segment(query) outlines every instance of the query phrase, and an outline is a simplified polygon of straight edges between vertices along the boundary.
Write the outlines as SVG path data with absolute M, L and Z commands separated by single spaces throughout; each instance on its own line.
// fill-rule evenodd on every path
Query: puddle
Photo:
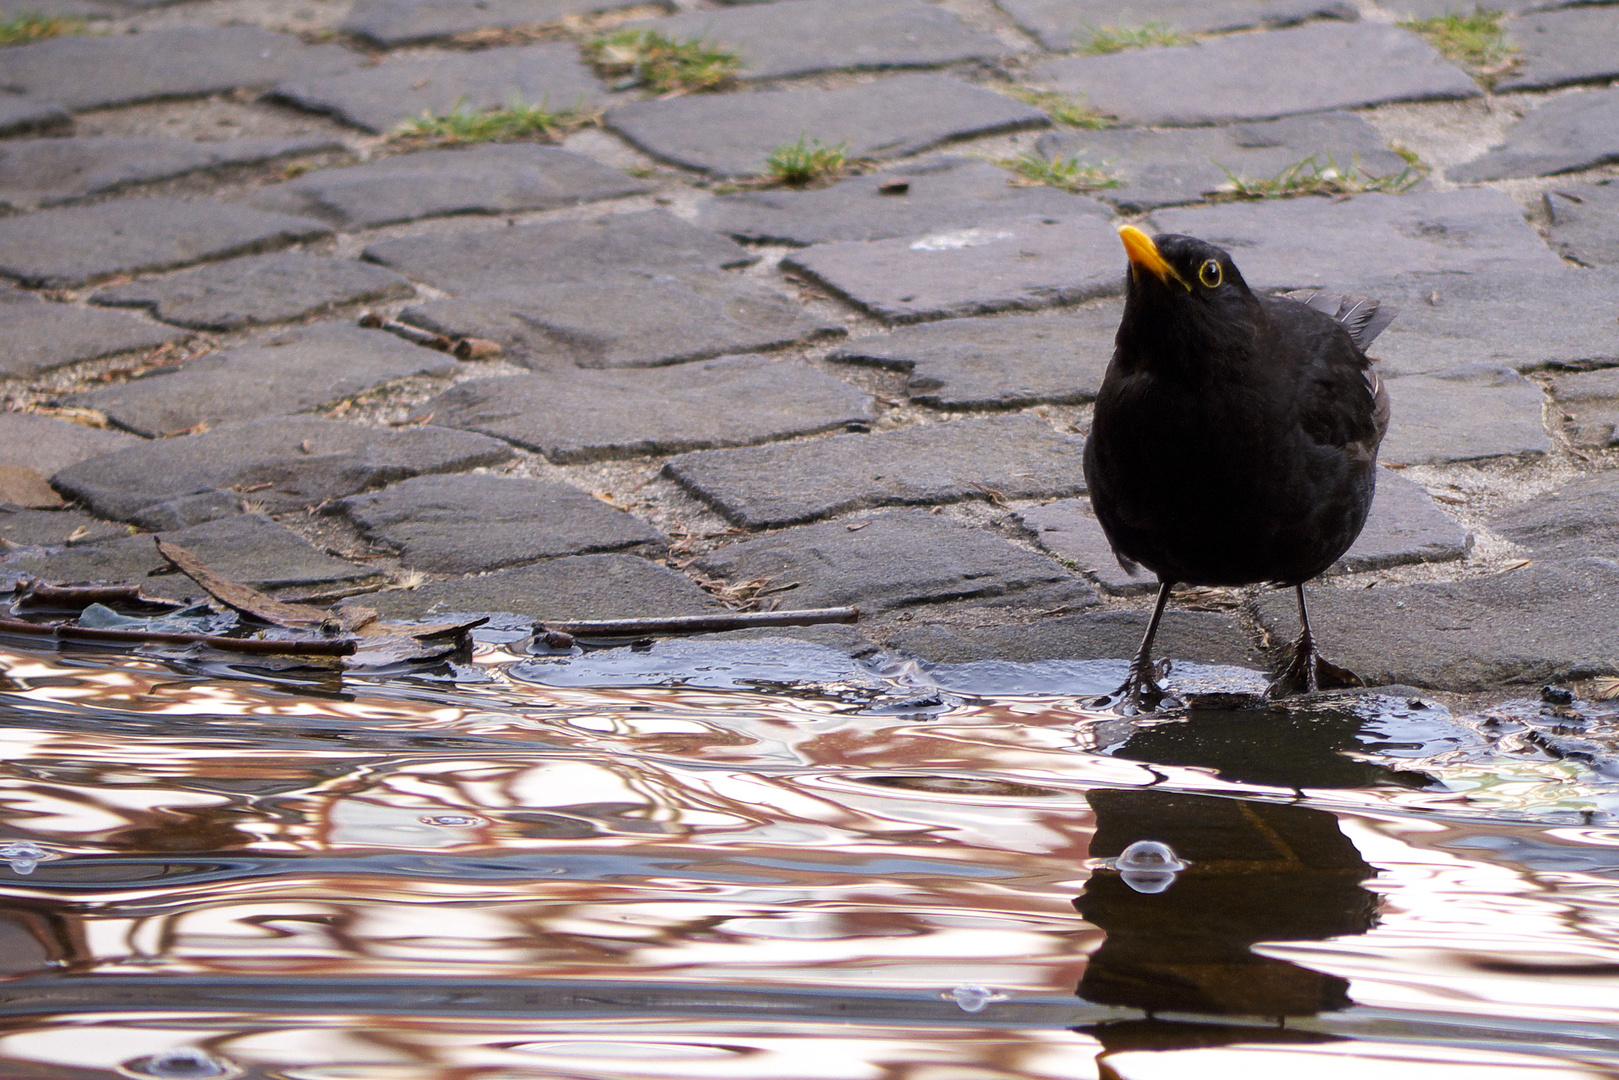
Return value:
M 279 1077 L 288 1080 L 504 1080 L 521 1077 L 944 1080 L 1094 1077 L 1446 1077 L 1611 1076 L 1619 1066 L 1619 783 L 1605 770 L 1619 711 L 1522 701 L 1463 716 L 1425 699 L 1383 694 L 1134 722 L 1087 709 L 1085 700 L 1120 680 L 1122 664 L 926 665 L 855 660 L 804 642 L 662 642 L 648 648 L 527 656 L 517 635 L 487 631 L 469 663 L 391 680 L 170 659 L 0 651 L 0 1074 L 8 1078 Z M 1186 669 L 1178 679 L 1242 686 L 1252 673 Z

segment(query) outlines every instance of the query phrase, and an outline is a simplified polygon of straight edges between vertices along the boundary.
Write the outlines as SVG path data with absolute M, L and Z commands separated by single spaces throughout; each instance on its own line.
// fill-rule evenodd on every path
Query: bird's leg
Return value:
M 1124 715 L 1152 712 L 1167 701 L 1172 705 L 1180 704 L 1157 683 L 1155 676 L 1167 672 L 1167 663 L 1162 673 L 1151 661 L 1152 645 L 1173 584 L 1167 580 L 1161 582 L 1155 606 L 1140 647 L 1130 665 L 1127 679 L 1119 688 L 1104 697 L 1096 699 L 1092 704 L 1095 708 L 1109 708 Z
M 1302 584 L 1296 588 L 1301 626 L 1300 635 L 1291 647 L 1285 667 L 1267 689 L 1265 697 L 1271 699 L 1326 689 L 1363 686 L 1364 682 L 1352 672 L 1329 662 L 1318 653 L 1309 624 Z

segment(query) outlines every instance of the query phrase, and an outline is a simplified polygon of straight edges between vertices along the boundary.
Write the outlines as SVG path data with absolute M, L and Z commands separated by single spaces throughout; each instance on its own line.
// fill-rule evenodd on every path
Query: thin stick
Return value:
M 68 640 L 100 641 L 120 643 L 200 644 L 224 651 L 258 654 L 286 654 L 340 656 L 352 654 L 356 648 L 354 639 L 320 640 L 299 639 L 287 640 L 272 640 L 252 638 L 235 638 L 189 633 L 90 628 L 62 623 L 40 624 L 0 617 L 0 632 L 53 637 Z
M 718 632 L 758 627 L 801 626 L 834 623 L 856 623 L 860 613 L 858 607 L 834 607 L 834 608 L 763 612 L 734 612 L 725 614 L 565 622 L 545 622 L 536 624 L 538 632 L 559 632 L 578 637 L 636 637 L 656 635 Z

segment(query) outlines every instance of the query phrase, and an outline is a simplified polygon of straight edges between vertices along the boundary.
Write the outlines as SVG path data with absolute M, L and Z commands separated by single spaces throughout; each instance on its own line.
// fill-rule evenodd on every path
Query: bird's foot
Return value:
M 1170 661 L 1165 659 L 1156 664 L 1132 663 L 1126 681 L 1109 694 L 1094 699 L 1089 703 L 1093 708 L 1110 710 L 1121 715 L 1130 716 L 1154 713 L 1161 709 L 1178 707 L 1183 703 L 1159 684 L 1157 679 L 1167 677 L 1170 669 Z
M 1300 638 L 1291 648 L 1288 661 L 1280 673 L 1267 689 L 1264 696 L 1267 701 L 1289 696 L 1326 690 L 1365 686 L 1364 681 L 1353 672 L 1330 662 L 1320 655 L 1310 638 Z

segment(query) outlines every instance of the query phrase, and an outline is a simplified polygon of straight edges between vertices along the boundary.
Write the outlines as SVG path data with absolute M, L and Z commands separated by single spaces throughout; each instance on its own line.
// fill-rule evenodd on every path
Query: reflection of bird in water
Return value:
M 1314 293 L 1303 300 L 1252 294 L 1227 251 L 1187 235 L 1148 235 L 1128 225 L 1120 230 L 1130 264 L 1125 307 L 1112 360 L 1098 395 L 1083 464 L 1096 515 L 1122 565 L 1148 567 L 1161 581 L 1157 605 L 1127 680 L 1112 703 L 1125 711 L 1156 708 L 1167 696 L 1155 681 L 1150 648 L 1170 590 L 1175 583 L 1228 586 L 1270 582 L 1296 589 L 1302 628 L 1286 666 L 1269 690 L 1273 696 L 1359 682 L 1353 674 L 1320 658 L 1310 631 L 1301 583 L 1322 573 L 1351 546 L 1363 526 L 1373 498 L 1377 448 L 1389 424 L 1389 399 L 1363 351 L 1393 317 L 1393 310 L 1366 299 Z
M 1098 821 L 1090 855 L 1110 859 L 1144 838 L 1166 843 L 1188 864 L 1163 891 L 1137 892 L 1116 869 L 1096 870 L 1074 904 L 1081 916 L 1108 933 L 1104 943 L 1090 958 L 1076 994 L 1093 1003 L 1145 1010 L 1147 1019 L 1100 1024 L 1077 1029 L 1102 1041 L 1105 1054 L 1126 1048 L 1185 1048 L 1242 1042 L 1299 1041 L 1326 1038 L 1264 1026 L 1156 1020 L 1159 1012 L 1201 1013 L 1212 1017 L 1266 1017 L 1309 1016 L 1350 1006 L 1347 980 L 1252 952 L 1257 942 L 1315 940 L 1365 933 L 1375 924 L 1377 897 L 1361 884 L 1376 873 L 1340 829 L 1333 814 L 1299 807 L 1158 791 L 1102 789 L 1086 794 Z

